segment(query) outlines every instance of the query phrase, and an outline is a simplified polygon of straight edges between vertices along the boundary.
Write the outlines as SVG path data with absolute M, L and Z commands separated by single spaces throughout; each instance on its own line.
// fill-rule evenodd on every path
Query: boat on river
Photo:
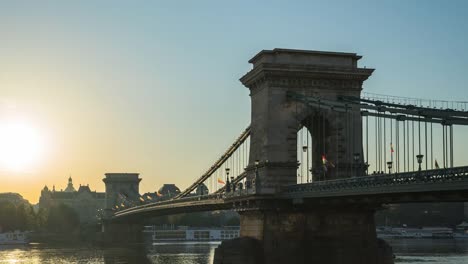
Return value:
M 0 245 L 23 245 L 28 244 L 27 234 L 26 232 L 14 231 L 15 232 L 10 232 L 0 233 Z
M 147 233 L 152 234 L 152 241 L 154 242 L 195 241 L 220 241 L 232 239 L 239 237 L 240 233 L 240 226 L 234 226 L 214 227 L 208 228 L 180 226 L 176 228 L 160 229 L 156 227 L 147 226 L 143 232 Z
M 411 228 L 403 227 L 405 228 L 393 227 L 379 227 L 376 229 L 378 238 L 414 238 L 418 239 L 422 238 L 431 239 L 450 239 L 454 238 L 454 233 L 451 228 L 443 227 L 429 227 L 415 228 Z

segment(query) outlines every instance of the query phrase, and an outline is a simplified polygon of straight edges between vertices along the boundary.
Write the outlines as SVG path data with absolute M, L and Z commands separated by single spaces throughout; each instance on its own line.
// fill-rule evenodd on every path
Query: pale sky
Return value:
M 0 1 L 0 122 L 19 120 L 33 129 L 41 144 L 40 156 L 20 170 L 0 166 L 0 192 L 18 192 L 32 202 L 37 202 L 43 185 L 55 185 L 58 190 L 65 188 L 68 176 L 72 175 L 76 187 L 89 183 L 92 190 L 104 191 L 102 179 L 105 172 L 140 172 L 142 179 L 141 192 L 154 191 L 164 183 L 174 183 L 183 189 L 206 170 L 250 122 L 250 100 L 247 89 L 237 80 L 252 67 L 246 62 L 261 49 L 286 48 L 354 52 L 364 56 L 359 65 L 375 68 L 374 74 L 364 85 L 365 91 L 394 95 L 468 101 L 468 50 L 468 1 L 458 1 L 74 1 Z M 459 154 L 457 162 L 462 164 L 468 145 L 461 139 L 455 150 Z

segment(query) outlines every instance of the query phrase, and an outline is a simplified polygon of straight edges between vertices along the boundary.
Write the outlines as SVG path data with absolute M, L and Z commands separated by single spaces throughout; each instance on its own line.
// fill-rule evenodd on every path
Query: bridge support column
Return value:
M 374 219 L 374 210 L 362 208 L 336 207 L 307 211 L 287 211 L 269 210 L 249 211 L 241 212 L 241 237 L 248 237 L 258 241 L 262 248 L 264 264 L 296 263 L 300 264 L 311 263 L 344 264 L 388 264 L 393 263 L 393 256 L 390 248 L 382 241 L 377 240 Z M 238 262 L 229 261 L 230 256 L 217 256 L 215 264 L 233 264 Z
M 110 221 L 104 221 L 102 224 L 101 237 L 100 241 L 103 246 L 138 246 L 144 243 L 143 234 L 143 225 L 139 223 L 134 223 Z

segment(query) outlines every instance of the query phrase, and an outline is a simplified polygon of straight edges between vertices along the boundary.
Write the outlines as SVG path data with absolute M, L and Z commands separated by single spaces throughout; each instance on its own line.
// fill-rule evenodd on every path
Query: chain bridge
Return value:
M 249 61 L 254 67 L 239 80 L 250 90 L 251 104 L 251 123 L 215 162 L 185 190 L 164 199 L 151 199 L 105 185 L 109 197 L 113 197 L 107 205 L 107 223 L 125 223 L 148 217 L 191 212 L 221 210 L 237 210 L 241 217 L 241 237 L 256 239 L 263 247 L 265 263 L 378 263 L 382 263 L 380 248 L 376 238 L 373 214 L 385 204 L 416 202 L 455 202 L 468 201 L 468 165 L 465 157 L 456 158 L 454 150 L 454 130 L 468 125 L 468 102 L 429 100 L 363 93 L 363 84 L 375 70 L 358 67 L 359 54 L 350 53 L 276 49 L 261 51 Z M 225 255 L 223 263 L 233 263 Z

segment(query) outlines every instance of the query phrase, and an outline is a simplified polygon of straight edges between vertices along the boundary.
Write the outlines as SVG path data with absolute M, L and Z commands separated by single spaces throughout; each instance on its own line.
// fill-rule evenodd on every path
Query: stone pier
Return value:
M 99 241 L 102 246 L 111 247 L 117 246 L 126 247 L 137 247 L 141 246 L 144 242 L 143 235 L 143 224 L 136 222 L 122 222 L 107 220 L 103 220 L 101 234 Z
M 357 206 L 317 208 L 313 210 L 298 211 L 278 210 L 262 210 L 241 212 L 241 239 L 223 243 L 216 251 L 215 264 L 259 263 L 272 264 L 292 263 L 297 264 L 315 263 L 320 264 L 393 264 L 393 256 L 390 248 L 385 242 L 377 240 L 374 219 L 374 209 Z

